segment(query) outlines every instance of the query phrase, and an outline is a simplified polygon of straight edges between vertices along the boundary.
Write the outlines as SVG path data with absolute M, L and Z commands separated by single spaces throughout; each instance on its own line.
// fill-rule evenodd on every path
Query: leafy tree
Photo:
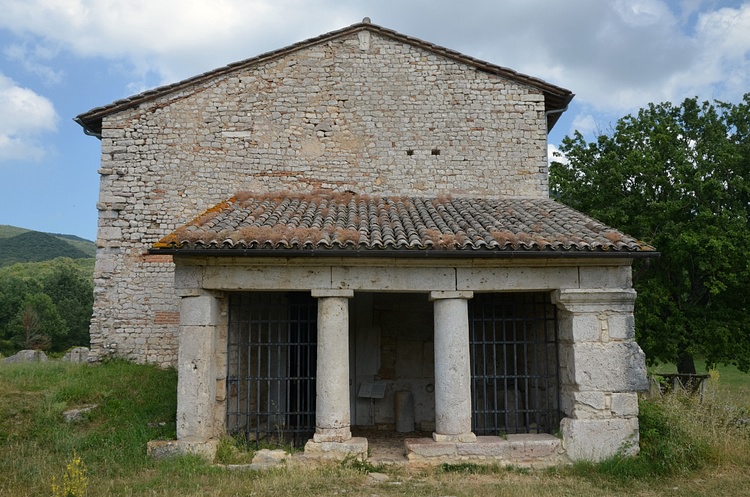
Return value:
M 50 348 L 54 351 L 61 351 L 75 345 L 89 345 L 88 329 L 93 305 L 93 259 L 82 259 L 74 260 L 62 257 L 53 260 L 35 263 L 22 263 L 0 268 L 0 349 L 4 354 L 13 353 L 24 346 L 26 331 L 31 331 L 35 322 L 56 323 L 54 327 L 47 327 L 54 330 L 51 334 L 43 333 L 50 338 L 50 344 L 36 343 L 35 347 Z M 54 313 L 47 310 L 45 296 L 54 306 Z M 55 322 L 58 318 L 61 324 Z M 30 306 L 32 300 L 35 304 Z
M 736 364 L 743 372 L 750 369 L 750 175 L 750 93 L 738 104 L 699 102 L 694 97 L 677 106 L 670 103 L 651 104 L 636 114 L 621 118 L 610 133 L 600 135 L 589 144 L 579 132 L 564 139 L 560 149 L 568 161 L 551 164 L 551 194 L 563 202 L 655 246 L 661 253 L 660 259 L 634 262 L 634 285 L 639 294 L 636 307 L 637 338 L 651 362 L 675 362 L 680 372 L 695 372 L 693 357 L 702 356 L 709 366 L 719 362 Z
M 55 340 L 66 336 L 68 332 L 67 328 L 51 298 L 48 295 L 41 293 L 27 295 L 11 325 L 15 331 L 14 340 L 24 348 L 46 350 Z
M 67 335 L 58 339 L 52 347 L 56 350 L 64 350 L 74 345 L 89 346 L 89 326 L 92 313 L 93 301 L 93 283 L 90 277 L 84 276 L 71 259 L 56 259 L 52 272 L 41 280 L 42 291 L 52 299 L 60 316 L 64 322 L 68 331 Z

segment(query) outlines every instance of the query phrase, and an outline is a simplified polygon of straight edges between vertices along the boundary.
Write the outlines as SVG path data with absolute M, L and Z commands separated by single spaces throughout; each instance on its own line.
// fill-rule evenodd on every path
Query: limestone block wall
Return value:
M 619 451 L 627 455 L 638 451 L 638 393 L 648 388 L 644 353 L 634 340 L 635 334 L 633 314 L 635 291 L 631 289 L 561 289 L 553 294 L 559 309 L 559 339 L 561 386 L 561 408 L 565 417 L 561 423 L 565 450 L 572 460 L 601 460 L 612 456 Z
M 239 190 L 274 191 L 348 190 L 368 194 L 508 196 L 543 196 L 547 194 L 546 125 L 542 92 L 473 68 L 456 61 L 374 33 L 364 37 L 354 35 L 336 39 L 270 59 L 104 118 L 102 130 L 102 153 L 95 305 L 91 329 L 93 358 L 112 353 L 132 360 L 175 365 L 178 301 L 172 289 L 173 266 L 169 260 L 143 255 L 154 242 Z

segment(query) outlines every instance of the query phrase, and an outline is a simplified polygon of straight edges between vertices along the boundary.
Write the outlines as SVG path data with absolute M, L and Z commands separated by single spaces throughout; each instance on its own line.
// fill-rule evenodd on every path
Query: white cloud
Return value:
M 58 117 L 52 104 L 49 100 L 26 88 L 22 88 L 10 79 L 0 73 L 0 116 L 4 116 L 0 120 L 0 161 L 6 160 L 37 161 L 42 159 L 45 155 L 45 147 L 37 141 L 37 136 L 42 133 L 56 130 Z
M 47 63 L 57 54 L 46 47 L 38 46 L 32 54 L 25 45 L 19 44 L 12 44 L 4 48 L 4 54 L 8 59 L 19 61 L 27 72 L 37 75 L 47 84 L 54 84 L 58 83 L 62 80 L 63 74 L 63 70 L 56 70 Z
M 601 132 L 601 127 L 592 114 L 586 113 L 582 113 L 575 116 L 571 124 L 571 132 L 578 130 L 583 135 L 589 137 L 592 135 L 597 134 Z
M 214 0 L 207 2 L 199 0 L 92 0 L 0 0 L 3 15 L 0 19 L 0 26 L 21 35 L 33 35 L 41 45 L 61 46 L 79 56 L 104 58 L 129 61 L 138 77 L 147 78 L 158 75 L 158 84 L 169 82 L 289 44 L 295 41 L 356 22 L 349 16 L 331 15 L 330 1 L 314 0 L 304 3 L 285 0 Z
M 362 0 L 355 2 L 340 0 L 133 0 L 0 0 L 0 29 L 8 29 L 38 45 L 27 50 L 30 57 L 38 47 L 61 48 L 81 57 L 102 57 L 130 71 L 131 80 L 123 83 L 123 90 L 136 92 L 153 86 L 178 80 L 313 36 L 371 17 L 374 23 L 536 76 L 575 91 L 578 101 L 593 112 L 626 113 L 655 101 L 678 101 L 695 95 L 734 101 L 750 86 L 750 65 L 748 55 L 750 32 L 750 2 L 743 0 L 739 6 L 718 8 L 731 0 L 612 0 L 569 0 L 561 3 L 544 0 L 467 0 L 460 2 L 429 0 Z
M 569 160 L 567 158 L 560 150 L 556 145 L 552 144 L 548 144 L 547 148 L 548 150 L 548 164 L 555 162 L 559 162 L 564 164 L 568 164 Z

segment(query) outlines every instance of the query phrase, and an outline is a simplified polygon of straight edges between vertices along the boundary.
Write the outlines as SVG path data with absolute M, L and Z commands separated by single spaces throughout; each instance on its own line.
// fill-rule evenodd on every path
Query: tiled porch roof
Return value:
M 624 256 L 657 254 L 654 248 L 555 201 L 544 198 L 509 198 L 501 199 L 386 197 L 349 194 L 257 194 L 242 191 L 156 243 L 153 252 L 177 252 L 209 250 L 234 255 L 240 250 L 250 256 L 254 252 L 276 252 L 281 256 L 313 251 L 344 255 L 351 254 L 375 256 L 386 251 L 416 255 L 434 252 L 471 257 L 498 253 L 597 253 L 620 254 Z

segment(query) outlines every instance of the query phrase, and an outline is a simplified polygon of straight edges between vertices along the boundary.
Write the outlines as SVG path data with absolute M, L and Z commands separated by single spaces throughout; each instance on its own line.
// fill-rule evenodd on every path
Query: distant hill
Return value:
M 94 243 L 73 235 L 53 234 L 34 231 L 7 225 L 0 225 L 0 267 L 22 262 L 36 262 L 50 260 L 59 257 L 68 257 L 74 259 L 78 259 L 95 257 L 96 249 Z

